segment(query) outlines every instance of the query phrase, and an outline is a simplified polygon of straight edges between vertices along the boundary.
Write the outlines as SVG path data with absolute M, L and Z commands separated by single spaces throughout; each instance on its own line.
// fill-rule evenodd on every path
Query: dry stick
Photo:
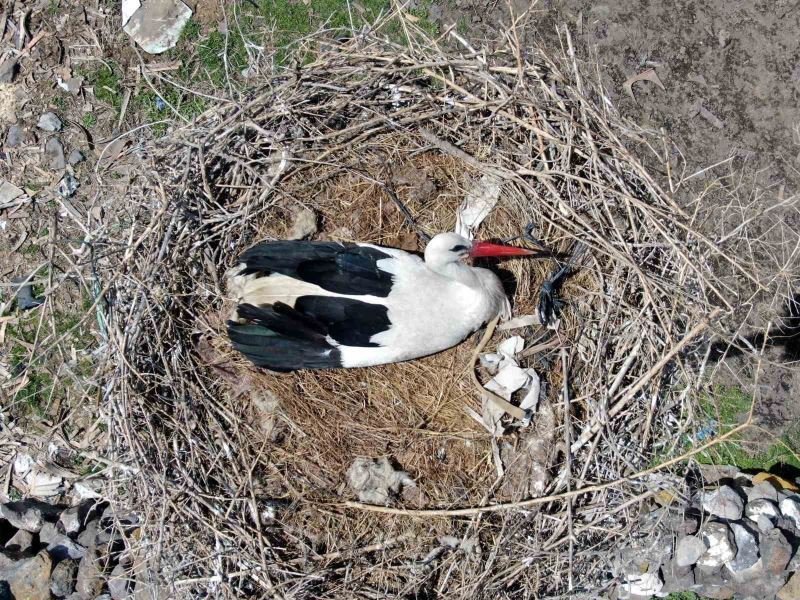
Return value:
M 526 413 L 524 410 L 512 404 L 503 398 L 482 386 L 477 378 L 476 371 L 476 365 L 480 354 L 493 334 L 501 315 L 498 315 L 488 324 L 485 332 L 480 342 L 473 352 L 470 363 L 470 371 L 471 379 L 476 388 L 481 395 L 486 397 L 490 400 L 499 408 L 515 418 L 521 420 L 525 419 Z
M 567 492 L 571 491 L 572 462 L 571 441 L 570 404 L 568 385 L 568 373 L 566 349 L 562 347 L 560 352 L 563 371 L 563 385 L 562 389 L 564 409 L 565 444 L 566 466 L 566 480 Z M 574 538 L 572 506 L 573 505 L 572 498 L 567 499 L 567 514 L 569 545 L 569 553 L 568 560 L 569 564 L 568 581 L 568 589 L 571 591 L 573 587 Z
M 691 341 L 707 328 L 711 321 L 720 313 L 722 309 L 715 309 L 709 316 L 699 323 L 650 369 L 612 406 L 608 413 L 608 419 L 614 418 L 622 410 L 638 391 L 648 383 L 652 378 L 658 374 L 663 367 Z M 577 441 L 572 445 L 572 453 L 576 452 L 592 438 L 603 426 L 605 422 L 596 418 L 591 426 L 585 430 Z

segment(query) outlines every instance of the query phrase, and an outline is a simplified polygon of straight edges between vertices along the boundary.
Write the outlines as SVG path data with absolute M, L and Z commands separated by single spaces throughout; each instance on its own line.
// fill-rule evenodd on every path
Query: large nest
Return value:
M 749 297 L 741 291 L 767 289 L 750 268 L 735 258 L 749 227 L 712 241 L 703 203 L 680 201 L 680 156 L 664 138 L 643 132 L 617 115 L 596 79 L 582 75 L 565 37 L 563 55 L 553 57 L 536 48 L 523 51 L 513 35 L 494 53 L 446 54 L 404 22 L 411 47 L 395 45 L 379 33 L 363 33 L 340 46 L 310 39 L 303 64 L 260 82 L 244 102 L 226 101 L 148 150 L 146 167 L 130 194 L 130 242 L 124 252 L 110 253 L 103 267 L 114 275 L 109 333 L 116 349 L 116 376 L 109 391 L 118 458 L 135 466 L 136 475 L 119 483 L 118 498 L 145 513 L 142 540 L 167 584 L 179 592 L 295 597 L 519 597 L 603 588 L 610 581 L 606 551 L 628 533 L 631 514 L 672 480 L 654 476 L 659 464 L 685 450 L 682 435 L 692 428 L 693 394 L 705 384 L 698 360 L 710 337 Z M 524 358 L 545 383 L 531 426 L 506 421 L 506 435 L 494 440 L 465 410 L 482 411 L 468 368 L 476 340 L 420 361 L 367 369 L 277 375 L 256 370 L 230 350 L 224 326 L 231 309 L 224 278 L 241 251 L 260 239 L 285 237 L 299 209 L 311 209 L 320 217 L 320 237 L 422 249 L 420 234 L 452 229 L 457 206 L 484 176 L 502 180 L 500 201 L 481 230 L 482 237 L 511 238 L 527 230 L 560 252 L 570 252 L 578 240 L 588 248 L 580 267 L 559 292 L 565 304 L 557 331 L 533 327 L 517 331 L 540 350 Z M 347 483 L 347 470 L 357 457 L 385 458 L 415 481 L 381 507 L 361 505 Z M 555 264 L 519 260 L 500 265 L 517 314 L 535 313 L 539 288 Z

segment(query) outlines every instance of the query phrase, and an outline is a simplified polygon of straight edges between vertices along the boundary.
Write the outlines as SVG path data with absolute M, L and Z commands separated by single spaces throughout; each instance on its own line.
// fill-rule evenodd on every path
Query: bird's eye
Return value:
M 456 245 L 450 249 L 451 252 L 458 253 L 463 252 L 468 250 L 468 247 L 464 245 Z

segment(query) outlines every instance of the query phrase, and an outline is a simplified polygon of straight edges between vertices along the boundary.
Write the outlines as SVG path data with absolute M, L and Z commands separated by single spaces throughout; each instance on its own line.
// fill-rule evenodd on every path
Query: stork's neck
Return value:
M 433 260 L 427 260 L 426 263 L 430 269 L 444 276 L 457 281 L 467 286 L 476 288 L 483 287 L 481 279 L 478 275 L 478 270 L 459 261 L 453 261 L 441 262 Z

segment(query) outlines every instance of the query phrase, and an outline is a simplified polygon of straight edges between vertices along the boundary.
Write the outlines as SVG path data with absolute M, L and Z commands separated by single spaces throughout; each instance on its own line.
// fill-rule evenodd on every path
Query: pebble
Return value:
M 726 485 L 722 485 L 717 489 L 710 493 L 704 492 L 702 496 L 702 505 L 704 510 L 713 515 L 732 521 L 739 520 L 742 516 L 744 508 L 744 504 L 738 493 L 733 489 Z
M 83 154 L 79 149 L 73 149 L 70 153 L 67 160 L 69 164 L 73 166 L 82 162 L 86 159 Z
M 18 561 L 13 568 L 7 570 L 2 577 L 6 580 L 14 598 L 30 600 L 50 600 L 49 578 L 52 568 L 52 560 L 46 551 L 42 551 L 33 557 Z
M 761 536 L 760 552 L 764 566 L 767 572 L 772 574 L 777 575 L 783 572 L 791 559 L 792 553 L 792 547 L 783 534 L 779 529 L 775 528 Z
M 6 138 L 5 145 L 10 148 L 14 148 L 19 146 L 22 144 L 24 137 L 24 130 L 18 125 L 14 124 L 9 127 Z
M 747 494 L 748 502 L 750 502 L 761 499 L 766 499 L 777 503 L 778 497 L 778 493 L 775 487 L 767 481 L 763 481 L 756 484 L 747 490 Z
M 47 112 L 42 114 L 38 121 L 37 126 L 44 131 L 53 132 L 57 132 L 61 130 L 63 125 L 61 120 L 52 112 Z
M 8 181 L 4 181 L 0 186 L 0 205 L 7 204 L 24 194 L 24 191 Z
M 59 562 L 55 567 L 50 577 L 50 589 L 54 596 L 59 598 L 66 597 L 73 593 L 75 589 L 78 566 L 77 561 L 68 559 Z
M 726 565 L 729 570 L 735 573 L 740 572 L 753 566 L 758 560 L 758 544 L 754 534 L 749 531 L 745 526 L 737 523 L 732 523 L 730 527 L 734 534 L 735 543 L 737 548 L 737 553 L 733 560 L 729 561 Z
M 66 165 L 66 163 L 63 146 L 60 140 L 56 137 L 52 137 L 45 143 L 44 155 L 45 161 L 49 168 L 56 171 L 64 169 Z
M 8 521 L 13 527 L 33 533 L 39 532 L 44 522 L 42 511 L 35 507 L 27 506 L 25 502 L 13 502 L 0 505 L 0 515 Z
M 94 519 L 88 522 L 84 530 L 77 538 L 78 543 L 87 548 L 93 546 L 96 542 L 99 523 L 99 519 Z
M 784 517 L 791 519 L 796 527 L 800 528 L 800 502 L 798 502 L 798 496 L 791 496 L 782 500 L 781 501 L 779 507 Z
M 30 532 L 20 529 L 5 543 L 5 549 L 20 552 L 24 552 L 31 548 L 33 541 L 33 536 Z
M 702 567 L 711 568 L 716 568 L 733 559 L 736 554 L 736 549 L 732 539 L 731 531 L 726 524 L 715 522 L 707 523 L 701 534 L 708 548 L 706 552 L 700 559 L 697 564 Z
M 79 505 L 67 509 L 62 512 L 59 518 L 59 521 L 64 528 L 66 534 L 74 534 L 79 532 L 81 528 L 80 509 Z
M 695 564 L 700 558 L 706 552 L 707 548 L 703 540 L 695 536 L 691 535 L 680 539 L 677 544 L 675 554 L 675 562 L 678 567 L 687 567 Z
M 59 532 L 55 524 L 50 522 L 45 522 L 40 529 L 39 534 L 39 541 L 44 544 L 48 544 L 59 536 Z
M 67 535 L 59 534 L 48 542 L 47 549 L 53 557 L 58 560 L 71 559 L 80 559 L 84 557 L 86 553 L 86 549 L 82 546 L 71 539 Z

